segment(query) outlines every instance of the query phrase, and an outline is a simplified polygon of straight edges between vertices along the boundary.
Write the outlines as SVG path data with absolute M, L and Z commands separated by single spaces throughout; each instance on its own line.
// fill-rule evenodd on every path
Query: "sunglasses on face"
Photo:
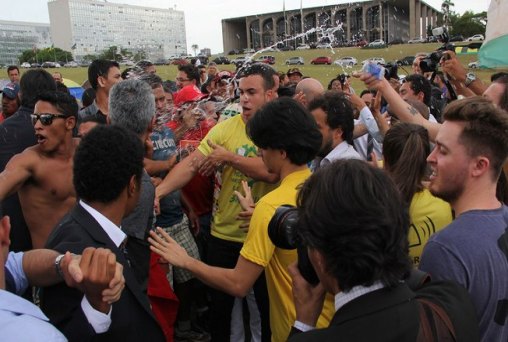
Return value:
M 69 116 L 59 114 L 43 113 L 37 114 L 33 113 L 35 114 L 31 114 L 32 124 L 35 125 L 38 119 L 39 121 L 40 119 L 41 124 L 45 126 L 51 125 L 53 121 L 54 118 L 61 118 L 65 119 Z

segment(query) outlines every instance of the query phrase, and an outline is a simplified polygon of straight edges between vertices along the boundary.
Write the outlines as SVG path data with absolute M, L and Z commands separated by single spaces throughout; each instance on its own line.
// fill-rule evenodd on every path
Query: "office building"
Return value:
M 5 65 L 19 65 L 18 57 L 26 50 L 38 49 L 50 47 L 52 45 L 50 33 L 50 28 L 49 24 L 13 21 L 6 21 L 0 20 L 0 64 Z
M 281 11 L 273 13 L 259 14 L 222 20 L 223 38 L 223 46 L 225 52 L 235 49 L 251 48 L 256 49 L 265 48 L 281 41 L 283 45 L 295 45 L 303 43 L 334 42 L 341 43 L 364 39 L 370 42 L 377 39 L 382 39 L 388 43 L 395 41 L 406 41 L 412 38 L 419 37 L 425 38 L 428 25 L 436 28 L 440 12 L 424 2 L 419 0 L 375 0 L 354 3 L 345 1 L 341 4 Z
M 112 46 L 116 46 L 118 50 L 125 49 L 134 54 L 143 51 L 148 59 L 155 61 L 186 52 L 185 20 L 183 11 L 127 5 L 94 0 L 48 0 L 48 6 L 52 38 L 55 45 L 65 50 L 72 51 L 75 59 L 79 60 L 86 55 L 96 55 Z

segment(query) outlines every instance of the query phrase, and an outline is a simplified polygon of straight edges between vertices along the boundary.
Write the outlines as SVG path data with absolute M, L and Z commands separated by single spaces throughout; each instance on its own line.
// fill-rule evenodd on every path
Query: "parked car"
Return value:
M 285 64 L 288 65 L 304 65 L 304 59 L 301 57 L 291 57 L 285 61 Z
M 78 63 L 74 61 L 71 61 L 66 63 L 65 62 L 64 67 L 68 67 L 73 68 L 79 67 L 79 64 Z
M 440 40 L 438 36 L 430 36 L 427 38 L 427 42 L 430 43 L 435 43 L 440 42 Z
M 387 46 L 383 39 L 377 39 L 379 40 L 375 40 L 366 45 L 366 47 L 371 48 L 379 48 Z
M 243 53 L 246 54 L 251 54 L 255 53 L 255 50 L 251 48 L 247 48 L 243 50 Z
M 228 53 L 228 55 L 235 55 L 240 53 L 241 52 L 237 49 L 232 49 L 234 50 L 230 50 Z
M 369 44 L 368 43 L 366 40 L 362 39 L 358 40 L 357 40 L 351 43 L 353 43 L 353 46 L 359 47 L 363 47 Z
M 273 56 L 267 55 L 263 55 L 265 56 L 261 56 L 256 60 L 259 62 L 260 62 L 272 65 L 275 64 L 275 57 Z
M 384 59 L 385 58 L 377 57 L 373 57 L 363 61 L 362 64 L 367 64 L 365 63 L 371 62 L 376 63 L 380 65 L 385 65 L 386 63 Z
M 31 66 L 29 63 L 25 62 L 21 64 L 21 67 L 24 68 L 30 68 Z
M 450 38 L 450 42 L 460 42 L 464 41 L 464 37 L 461 35 L 455 35 Z
M 188 64 L 191 62 L 188 59 L 184 58 L 176 58 L 178 59 L 173 59 L 170 64 L 175 65 L 183 65 Z
M 324 64 L 331 65 L 332 62 L 330 57 L 320 56 L 321 57 L 317 57 L 313 59 L 312 59 L 310 63 L 315 65 L 320 64 Z
M 240 56 L 236 58 L 232 60 L 231 59 L 231 63 L 235 65 L 237 68 L 241 66 L 246 62 L 247 58 L 243 56 Z
M 323 49 L 330 48 L 331 46 L 331 44 L 329 43 L 320 43 L 316 45 L 316 49 Z
M 415 57 L 416 56 L 407 56 L 401 59 L 402 60 L 397 60 L 396 63 L 398 66 L 411 65 L 413 64 Z
M 40 68 L 41 66 L 41 64 L 37 63 L 32 63 L 31 66 L 31 68 Z
M 291 51 L 296 49 L 292 46 L 288 45 L 287 46 L 283 46 L 278 49 L 281 51 Z
M 51 62 L 47 61 L 47 62 L 42 63 L 42 68 L 60 68 L 61 66 L 60 64 L 55 62 Z
M 299 44 L 297 48 L 296 46 L 296 50 L 305 50 L 310 49 L 310 46 L 307 44 Z
M 352 66 L 357 64 L 357 59 L 353 57 L 343 57 L 334 61 L 334 64 L 344 66 Z
M 484 40 L 484 36 L 481 34 L 478 34 L 474 35 L 466 39 L 468 41 L 482 41 Z
M 408 44 L 423 43 L 427 42 L 426 41 L 425 39 L 419 37 L 415 37 L 415 38 L 408 40 Z
M 474 69 L 479 68 L 479 61 L 475 61 L 473 62 L 472 62 L 468 64 L 468 68 Z
M 231 62 L 228 57 L 224 56 L 218 56 L 212 61 L 215 62 L 217 64 L 224 64 L 228 65 L 232 63 Z

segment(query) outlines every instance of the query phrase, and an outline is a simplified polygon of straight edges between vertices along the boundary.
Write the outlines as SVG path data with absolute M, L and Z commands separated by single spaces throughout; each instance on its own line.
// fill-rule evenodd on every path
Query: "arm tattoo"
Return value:
M 414 116 L 420 113 L 413 107 L 412 106 L 408 106 L 408 109 L 410 113 Z

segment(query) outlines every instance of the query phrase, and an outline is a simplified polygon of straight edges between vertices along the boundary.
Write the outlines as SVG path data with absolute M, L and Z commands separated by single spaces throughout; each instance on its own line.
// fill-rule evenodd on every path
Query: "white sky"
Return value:
M 283 0 L 178 0 L 108 0 L 110 2 L 161 8 L 176 7 L 177 10 L 183 10 L 185 14 L 187 42 L 189 53 L 191 44 L 198 44 L 199 48 L 211 48 L 213 54 L 223 51 L 222 44 L 221 19 L 280 11 L 283 7 Z M 46 0 L 22 0 L 18 1 L 8 1 L 9 5 L 4 4 L 0 13 L 0 20 L 10 20 L 49 23 L 49 18 Z M 467 10 L 475 12 L 487 11 L 490 0 L 455 0 L 453 10 L 461 14 Z M 303 7 L 314 7 L 349 2 L 342 0 L 336 1 L 318 0 L 285 0 L 286 10 L 300 8 L 300 1 L 302 1 Z M 442 0 L 425 0 L 426 3 L 439 10 L 442 4 Z

